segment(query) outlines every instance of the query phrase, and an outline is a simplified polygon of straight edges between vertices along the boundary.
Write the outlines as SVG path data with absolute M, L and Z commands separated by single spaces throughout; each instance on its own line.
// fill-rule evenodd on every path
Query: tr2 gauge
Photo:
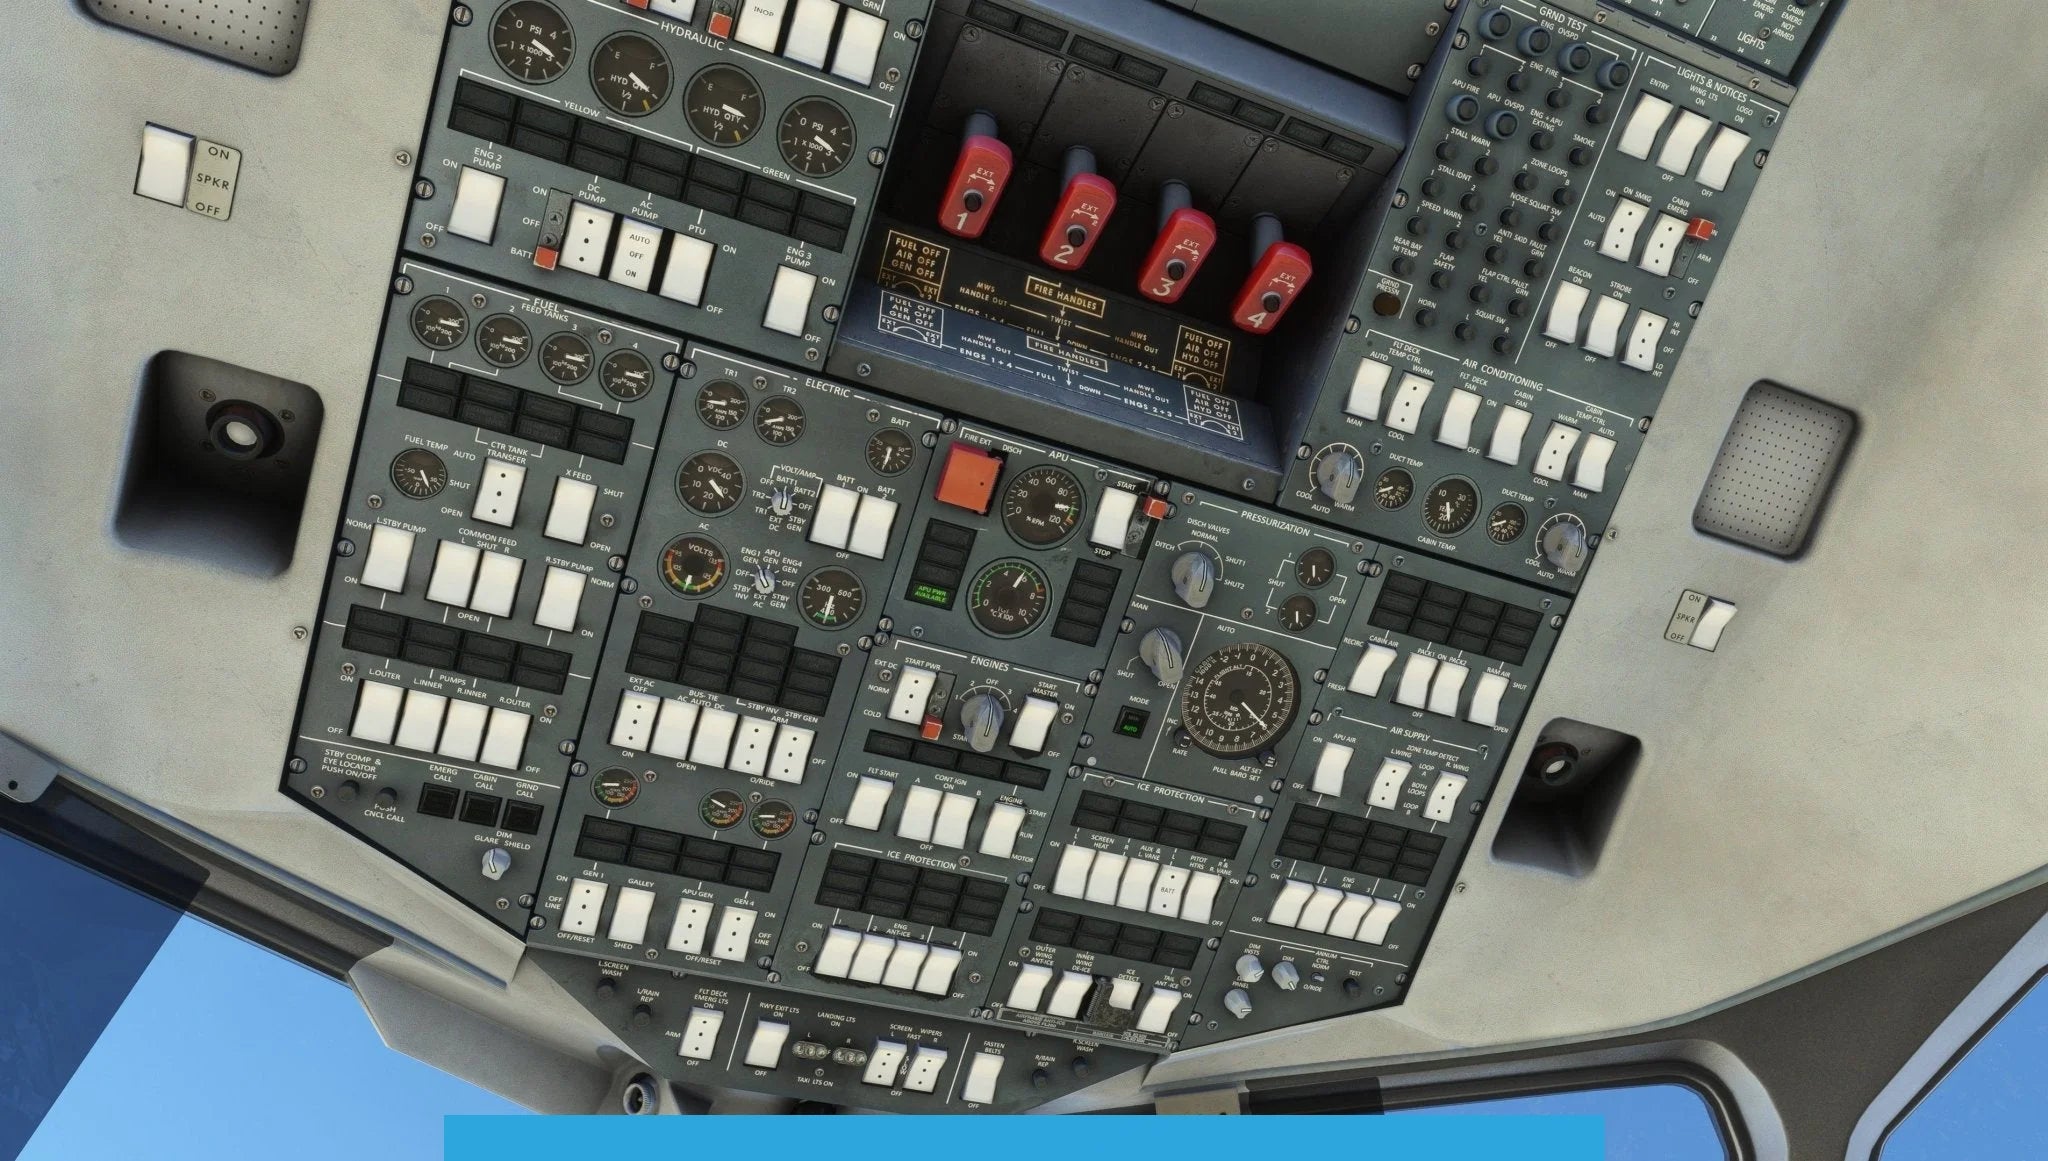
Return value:
M 989 635 L 1000 638 L 1021 636 L 1034 628 L 1044 616 L 1050 604 L 1049 586 L 1044 574 L 1034 565 L 1021 559 L 998 560 L 983 568 L 970 585 L 968 596 L 968 611 L 975 625 Z
M 763 96 L 758 83 L 745 71 L 732 65 L 718 64 L 704 69 L 691 78 L 685 92 L 685 116 L 690 126 L 700 137 L 714 145 L 728 147 L 744 144 L 758 132 L 763 116 Z
M 852 157 L 856 141 L 855 130 L 850 117 L 838 104 L 821 97 L 807 97 L 790 106 L 781 119 L 778 130 L 778 145 L 783 158 L 796 172 L 815 178 L 829 177 L 843 169 Z
M 449 350 L 460 344 L 468 333 L 468 318 L 462 308 L 453 300 L 445 296 L 437 295 L 422 299 L 410 313 L 410 324 L 415 337 L 424 345 L 434 350 Z
M 746 490 L 745 476 L 739 465 L 727 455 L 716 451 L 701 451 L 688 458 L 678 471 L 677 488 L 679 498 L 693 511 L 706 516 L 722 515 L 738 505 Z
M 1182 679 L 1182 727 L 1197 746 L 1216 757 L 1231 759 L 1247 757 L 1267 748 L 1291 726 L 1300 706 L 1300 684 L 1298 675 L 1286 657 L 1268 645 L 1242 641 L 1223 646 L 1200 659 Z
M 493 54 L 498 63 L 510 76 L 529 84 L 546 84 L 560 77 L 568 68 L 574 54 L 574 37 L 572 28 L 561 12 L 543 0 L 514 0 L 498 10 L 491 23 L 490 41 Z
M 404 495 L 415 500 L 429 499 L 439 494 L 449 481 L 445 462 L 436 454 L 423 448 L 408 448 L 397 455 L 391 463 L 390 477 L 394 486 Z
M 784 395 L 776 395 L 764 400 L 755 412 L 754 430 L 761 439 L 772 446 L 786 446 L 796 441 L 804 433 L 806 420 L 804 410 L 795 398 Z
M 1084 506 L 1082 486 L 1070 472 L 1055 465 L 1041 464 L 1025 471 L 1013 479 L 1005 489 L 1002 500 L 1002 518 L 1004 526 L 1020 543 L 1032 548 L 1047 548 L 1061 543 L 1073 533 L 1081 518 Z
M 614 112 L 627 117 L 641 117 L 653 112 L 663 104 L 670 93 L 672 82 L 671 66 L 666 53 L 656 42 L 636 32 L 620 32 L 598 45 L 591 64 L 591 83 L 601 101 Z

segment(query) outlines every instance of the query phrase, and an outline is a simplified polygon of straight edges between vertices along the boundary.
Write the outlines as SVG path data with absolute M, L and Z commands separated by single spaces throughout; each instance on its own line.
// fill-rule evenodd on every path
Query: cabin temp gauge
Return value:
M 1182 679 L 1182 726 L 1196 746 L 1221 759 L 1247 758 L 1269 748 L 1292 724 L 1300 705 L 1300 681 L 1288 658 L 1269 646 L 1254 642 L 1228 644 L 1202 657 Z

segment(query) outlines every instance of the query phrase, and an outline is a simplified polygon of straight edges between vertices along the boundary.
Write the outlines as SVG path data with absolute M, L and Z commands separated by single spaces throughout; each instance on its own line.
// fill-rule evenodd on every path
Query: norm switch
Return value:
M 1010 149 L 997 136 L 998 128 L 993 116 L 983 111 L 977 111 L 967 117 L 960 151 L 939 209 L 939 221 L 942 228 L 957 236 L 972 239 L 982 234 L 1011 176 L 1013 160 Z
M 1217 236 L 1215 224 L 1209 215 L 1192 207 L 1189 188 L 1180 181 L 1170 180 L 1162 184 L 1159 205 L 1159 229 L 1138 279 L 1139 292 L 1158 302 L 1172 304 L 1180 299 L 1215 245 Z
M 1068 148 L 1064 157 L 1062 191 L 1040 243 L 1039 255 L 1046 264 L 1064 270 L 1078 270 L 1085 264 L 1116 205 L 1117 193 L 1115 185 L 1095 171 L 1095 155 L 1083 145 Z
M 1271 332 L 1308 283 L 1314 269 L 1307 251 L 1297 245 L 1283 241 L 1280 219 L 1269 214 L 1260 214 L 1252 222 L 1252 249 L 1253 267 L 1232 307 L 1232 320 L 1241 330 L 1262 335 Z

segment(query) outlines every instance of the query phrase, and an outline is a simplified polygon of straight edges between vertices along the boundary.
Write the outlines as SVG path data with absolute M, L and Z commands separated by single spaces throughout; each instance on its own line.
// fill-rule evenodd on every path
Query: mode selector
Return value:
M 1005 716 L 1005 708 L 1000 699 L 993 694 L 984 692 L 971 695 L 963 701 L 961 712 L 962 728 L 972 748 L 978 752 L 987 753 L 993 749 L 1000 735 Z
M 1182 642 L 1175 631 L 1162 626 L 1148 631 L 1140 641 L 1139 656 L 1157 678 L 1162 686 L 1171 688 L 1177 685 L 1184 663 L 1184 651 Z
M 1172 564 L 1170 575 L 1175 592 L 1186 605 L 1197 609 L 1205 608 L 1213 595 L 1218 571 L 1215 558 L 1207 552 L 1195 548 L 1183 554 Z

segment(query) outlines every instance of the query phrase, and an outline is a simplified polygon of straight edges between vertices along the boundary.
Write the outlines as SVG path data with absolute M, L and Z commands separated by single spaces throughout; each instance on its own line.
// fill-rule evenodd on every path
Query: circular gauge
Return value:
M 1047 548 L 1065 541 L 1079 524 L 1085 505 L 1082 485 L 1069 471 L 1053 465 L 1038 465 L 1015 477 L 1005 489 L 1002 501 L 1003 526 L 1021 543 L 1031 548 Z
M 692 77 L 685 92 L 685 117 L 694 131 L 713 145 L 728 147 L 743 144 L 753 137 L 763 121 L 763 94 L 753 78 L 741 68 L 721 64 L 705 68 Z
M 647 37 L 633 32 L 623 32 L 610 37 L 598 46 L 591 63 L 591 82 L 600 100 L 613 111 L 627 117 L 645 116 L 662 106 L 670 92 L 672 79 L 669 59 L 659 45 Z
M 787 446 L 804 434 L 806 419 L 802 406 L 793 397 L 778 395 L 764 400 L 756 411 L 753 426 L 758 436 L 772 446 Z
M 1318 611 L 1318 606 L 1313 598 L 1301 594 L 1297 594 L 1287 598 L 1280 606 L 1278 619 L 1283 628 L 1293 632 L 1299 632 L 1308 628 L 1315 623 Z
M 1487 530 L 1490 539 L 1499 544 L 1511 544 L 1521 537 L 1526 527 L 1526 511 L 1515 503 L 1504 503 L 1493 510 L 1488 519 Z
M 1332 552 L 1319 547 L 1309 549 L 1297 559 L 1295 573 L 1298 583 L 1308 589 L 1319 589 L 1329 582 L 1334 575 L 1336 564 Z
M 1434 484 L 1425 497 L 1422 514 L 1425 525 L 1433 532 L 1442 536 L 1456 536 L 1469 528 L 1478 514 L 1479 496 L 1474 484 L 1461 477 L 1448 477 Z
M 1281 736 L 1293 722 L 1300 702 L 1299 678 L 1287 658 L 1268 645 L 1239 641 L 1205 655 L 1182 679 L 1183 700 L 1181 725 L 1198 747 L 1220 758 L 1240 758 L 1260 752 Z
M 894 476 L 906 470 L 914 460 L 914 443 L 909 435 L 895 428 L 887 428 L 876 431 L 870 438 L 866 448 L 866 460 L 871 469 L 883 476 Z
M 717 542 L 706 536 L 694 534 L 676 538 L 663 548 L 658 567 L 663 580 L 674 592 L 687 597 L 701 597 L 716 591 L 725 581 L 728 570 L 727 556 Z
M 700 817 L 712 828 L 722 830 L 736 825 L 746 816 L 746 804 L 742 796 L 731 790 L 719 789 L 706 796 L 700 803 Z
M 543 340 L 540 349 L 541 367 L 545 374 L 555 382 L 565 385 L 573 385 L 587 379 L 595 364 L 594 353 L 588 341 L 577 333 L 565 331 L 556 333 Z
M 1572 513 L 1561 513 L 1546 520 L 1537 530 L 1536 543 L 1545 561 L 1564 575 L 1576 575 L 1583 566 L 1589 550 L 1589 534 L 1582 519 Z
M 406 496 L 416 500 L 427 500 L 440 493 L 448 482 L 448 472 L 445 464 L 439 456 L 423 448 L 411 448 L 399 453 L 391 462 L 390 477 L 395 487 Z
M 600 369 L 600 383 L 604 390 L 614 398 L 624 402 L 634 401 L 646 395 L 653 387 L 655 380 L 654 370 L 646 356 L 634 349 L 620 349 L 606 357 Z
M 845 167 L 852 158 L 856 139 L 854 126 L 847 113 L 836 103 L 821 97 L 810 97 L 798 101 L 787 109 L 778 126 L 778 144 L 782 157 L 796 171 L 807 176 L 820 178 L 833 175 Z
M 1014 637 L 1029 632 L 1043 617 L 1049 606 L 1049 587 L 1043 572 L 1028 562 L 1013 559 L 998 561 L 984 567 L 970 585 L 968 596 L 969 614 L 978 628 L 994 637 Z
M 799 589 L 799 604 L 804 617 L 819 628 L 839 629 L 852 622 L 862 611 L 865 601 L 864 587 L 858 577 L 846 569 L 827 566 L 814 572 L 804 579 Z
M 530 352 L 530 334 L 526 326 L 512 315 L 498 314 L 485 319 L 477 328 L 476 345 L 483 357 L 494 366 L 508 368 L 522 363 Z
M 728 380 L 718 380 L 705 385 L 698 392 L 695 405 L 700 420 L 710 428 L 721 431 L 735 429 L 745 420 L 748 404 L 746 393 L 739 385 Z
M 614 767 L 603 771 L 592 780 L 592 790 L 597 799 L 608 808 L 620 808 L 629 805 L 636 799 L 640 786 L 639 780 L 630 770 Z
M 496 61 L 511 76 L 531 84 L 546 84 L 560 77 L 567 69 L 573 56 L 574 36 L 570 24 L 557 9 L 542 0 L 516 0 L 499 9 L 491 24 L 490 41 Z
M 777 800 L 770 800 L 761 803 L 753 809 L 750 819 L 751 828 L 758 836 L 765 839 L 778 839 L 788 834 L 795 824 L 796 816 L 794 809 L 789 803 Z
M 739 465 L 727 455 L 714 451 L 703 451 L 695 454 L 685 461 L 678 473 L 677 482 L 678 495 L 689 508 L 702 515 L 712 516 L 721 515 L 733 509 L 743 497 L 746 486 L 744 474 Z
M 413 309 L 410 316 L 411 328 L 416 338 L 424 345 L 435 350 L 447 350 L 459 345 L 467 334 L 468 326 L 467 315 L 455 301 L 447 297 L 436 295 L 422 300 Z
M 1405 469 L 1389 468 L 1381 474 L 1374 486 L 1374 500 L 1382 509 L 1395 510 L 1404 507 L 1412 498 L 1414 490 L 1414 479 Z

